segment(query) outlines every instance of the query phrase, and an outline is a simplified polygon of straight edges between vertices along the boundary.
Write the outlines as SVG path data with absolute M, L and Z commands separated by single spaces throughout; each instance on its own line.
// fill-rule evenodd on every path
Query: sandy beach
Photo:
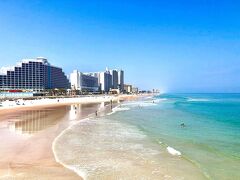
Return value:
M 111 100 L 115 102 L 122 100 L 132 100 L 138 98 L 138 96 L 123 95 L 125 96 L 108 96 L 92 97 L 68 99 L 61 99 L 56 102 L 56 98 L 49 103 L 32 103 L 28 105 L 29 102 L 25 102 L 25 105 L 21 105 L 5 107 L 0 107 L 0 135 L 1 139 L 0 150 L 0 179 L 52 179 L 53 177 L 57 179 L 81 179 L 78 175 L 59 164 L 55 161 L 52 149 L 52 143 L 59 134 L 70 125 L 90 116 L 95 116 L 95 112 L 98 111 L 99 116 L 111 111 L 111 107 L 109 103 Z

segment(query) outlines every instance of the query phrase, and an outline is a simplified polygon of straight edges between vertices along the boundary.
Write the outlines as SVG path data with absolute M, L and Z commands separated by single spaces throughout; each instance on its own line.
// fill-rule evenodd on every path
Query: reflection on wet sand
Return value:
M 86 114 L 87 114 L 85 110 L 88 109 L 100 109 L 104 108 L 105 104 L 101 103 L 102 104 L 95 104 L 89 105 L 79 104 L 64 106 L 55 107 L 49 108 L 29 110 L 22 111 L 13 115 L 11 115 L 7 117 L 9 130 L 18 134 L 31 135 L 38 132 L 43 130 L 56 124 L 64 119 L 69 121 L 76 120 L 81 118 Z
M 32 110 L 24 111 L 18 114 L 13 117 L 15 119 L 9 119 L 9 123 L 8 126 L 10 130 L 20 134 L 33 134 L 51 126 L 56 124 L 60 121 L 61 121 L 67 111 L 68 108 L 63 106 L 64 107 L 60 107 L 57 109 L 50 109 Z
M 25 109 L 11 110 L 0 113 L 0 135 L 1 139 L 0 148 L 0 179 L 4 178 L 8 179 L 10 178 L 15 179 L 50 179 L 53 175 L 58 179 L 79 179 L 79 177 L 73 172 L 66 169 L 57 163 L 55 161 L 52 151 L 52 143 L 56 136 L 71 124 L 80 120 L 86 117 L 90 114 L 94 114 L 96 110 L 99 110 L 101 104 L 89 104 L 61 105 L 45 107 L 36 107 Z
M 9 179 L 52 179 L 53 177 L 56 179 L 79 179 L 79 176 L 75 173 L 65 168 L 56 162 L 52 150 L 52 143 L 59 134 L 70 125 L 87 117 L 94 117 L 96 116 L 95 112 L 98 111 L 98 115 L 99 117 L 112 111 L 108 103 L 93 103 L 91 104 L 84 104 L 62 105 L 50 106 L 28 107 L 20 109 L 13 109 L 0 111 L 0 135 L 1 139 L 0 148 L 0 179 L 4 178 Z

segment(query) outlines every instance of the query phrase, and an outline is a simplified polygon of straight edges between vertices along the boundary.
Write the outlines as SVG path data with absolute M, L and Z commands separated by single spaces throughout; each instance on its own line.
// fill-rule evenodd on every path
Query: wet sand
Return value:
M 0 150 L 0 179 L 52 179 L 53 177 L 59 179 L 80 179 L 80 177 L 73 172 L 65 168 L 56 162 L 52 150 L 52 142 L 59 133 L 73 123 L 87 117 L 90 114 L 94 115 L 96 110 L 106 111 L 110 110 L 108 105 L 107 107 L 103 104 L 89 104 L 67 105 L 43 107 L 38 107 L 23 109 L 9 110 L 1 113 L 0 120 L 0 135 L 1 139 Z
M 56 104 L 28 107 L 20 107 L 0 110 L 0 179 L 54 179 L 52 178 L 61 179 L 82 179 L 77 174 L 72 171 L 67 169 L 55 161 L 54 155 L 52 151 L 52 143 L 59 134 L 70 125 L 90 116 L 95 116 L 96 109 L 98 112 L 98 117 L 111 111 L 111 106 L 106 102 L 104 103 L 76 104 Z M 134 100 L 143 96 L 127 96 L 121 96 L 118 100 Z

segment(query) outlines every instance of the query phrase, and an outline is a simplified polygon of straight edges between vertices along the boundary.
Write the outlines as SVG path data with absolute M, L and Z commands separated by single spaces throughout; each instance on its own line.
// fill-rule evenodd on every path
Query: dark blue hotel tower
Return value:
M 58 88 L 65 89 L 70 88 L 70 85 L 69 81 L 64 73 L 61 68 L 53 66 L 48 63 L 47 59 L 43 58 L 35 58 L 37 59 L 32 59 L 24 60 L 17 66 L 11 69 L 6 71 L 4 75 L 0 75 L 0 90 L 17 90 L 38 91 L 43 91 L 49 89 L 53 89 Z

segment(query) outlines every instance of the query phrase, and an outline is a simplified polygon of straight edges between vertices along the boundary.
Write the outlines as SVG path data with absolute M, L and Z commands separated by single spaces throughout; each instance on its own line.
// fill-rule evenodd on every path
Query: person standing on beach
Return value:
M 98 116 L 98 111 L 97 112 L 96 110 L 95 115 Z
M 113 104 L 112 99 L 110 102 L 111 106 L 111 111 L 112 109 L 112 102 Z

